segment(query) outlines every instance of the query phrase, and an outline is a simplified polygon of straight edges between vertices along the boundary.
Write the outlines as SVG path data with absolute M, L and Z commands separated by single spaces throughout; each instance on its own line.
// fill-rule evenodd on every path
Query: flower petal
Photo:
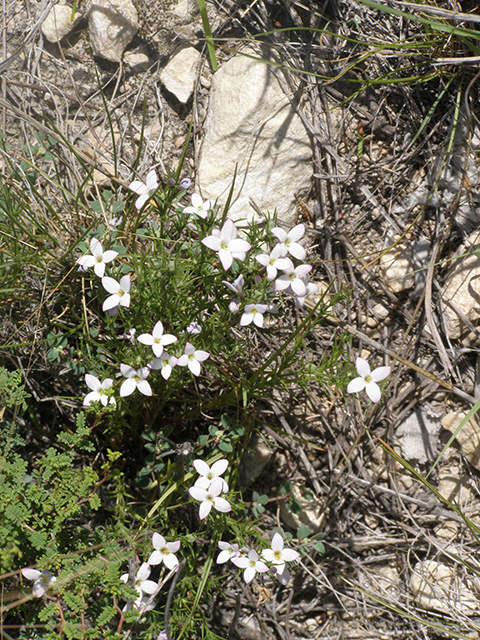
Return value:
M 379 367 L 373 370 L 370 375 L 372 381 L 377 382 L 383 380 L 389 376 L 391 369 L 389 366 L 382 366 L 384 367 Z
M 362 377 L 357 377 L 349 382 L 347 389 L 348 394 L 349 393 L 357 393 L 365 389 L 366 384 L 364 378 Z
M 366 360 L 360 357 L 357 357 L 356 362 L 356 368 L 359 375 L 363 377 L 370 375 L 370 366 Z
M 379 402 L 381 398 L 381 392 L 380 388 L 374 381 L 367 383 L 365 387 L 365 390 L 368 396 L 372 402 Z

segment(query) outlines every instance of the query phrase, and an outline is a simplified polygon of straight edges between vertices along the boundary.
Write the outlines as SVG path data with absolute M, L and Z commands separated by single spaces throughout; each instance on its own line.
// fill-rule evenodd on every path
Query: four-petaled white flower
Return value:
M 157 175 L 155 169 L 151 169 L 147 175 L 146 184 L 138 180 L 133 181 L 128 187 L 139 196 L 134 204 L 139 211 L 147 201 L 152 193 L 158 188 L 158 180 Z
M 204 219 L 207 217 L 209 210 L 214 206 L 214 200 L 209 200 L 203 201 L 200 195 L 195 193 L 191 196 L 192 206 L 184 207 L 183 213 L 191 214 L 195 214 L 199 216 Z
M 280 276 L 275 282 L 275 290 L 277 291 L 286 289 L 290 287 L 293 293 L 297 296 L 302 297 L 306 295 L 306 285 L 304 281 L 305 276 L 311 271 L 312 267 L 311 265 L 303 264 L 293 268 L 283 269 L 284 275 Z
M 279 575 L 283 573 L 286 567 L 286 562 L 292 562 L 298 559 L 300 555 L 298 552 L 290 548 L 284 548 L 284 541 L 282 536 L 277 532 L 273 537 L 271 544 L 271 548 L 263 550 L 261 555 L 266 561 L 274 564 Z
M 100 401 L 104 407 L 110 404 L 116 405 L 115 398 L 105 393 L 106 390 L 111 389 L 113 381 L 111 378 L 107 378 L 100 382 L 100 380 L 91 374 L 85 374 L 85 381 L 87 385 L 92 391 L 85 396 L 83 403 L 84 406 L 90 406 L 91 403 L 95 401 Z
M 295 295 L 291 289 L 287 289 L 287 293 L 288 292 L 295 296 L 295 303 L 297 308 L 301 309 L 304 305 L 306 296 L 311 295 L 317 292 L 319 288 L 317 284 L 310 282 L 308 276 L 302 279 L 305 285 L 306 290 L 304 296 L 299 296 Z
M 164 346 L 171 344 L 177 341 L 177 339 L 174 335 L 168 334 L 163 334 L 163 325 L 161 321 L 158 321 L 153 330 L 152 334 L 143 333 L 136 339 L 143 344 L 151 346 L 154 353 L 157 358 L 161 357 L 164 350 Z
M 160 370 L 162 377 L 166 380 L 170 377 L 173 367 L 178 364 L 178 360 L 175 356 L 170 355 L 165 351 L 163 351 L 162 356 L 151 361 L 147 366 L 154 370 Z
M 118 282 L 113 278 L 105 276 L 102 279 L 102 284 L 106 291 L 111 294 L 104 302 L 102 308 L 105 311 L 111 310 L 120 305 L 121 306 L 130 307 L 130 276 L 127 274 L 121 278 L 120 282 Z
M 93 237 L 90 241 L 90 245 L 91 255 L 85 255 L 77 260 L 78 264 L 85 269 L 89 268 L 93 266 L 95 274 L 101 278 L 104 276 L 105 270 L 105 265 L 115 259 L 118 254 L 118 252 L 111 250 L 103 251 L 102 245 L 98 239 Z
M 155 582 L 148 579 L 151 572 L 151 566 L 145 561 L 140 567 L 135 577 L 134 587 L 137 591 L 139 595 L 134 604 L 135 608 L 141 608 L 144 593 L 151 595 L 157 590 L 158 584 Z M 127 583 L 129 579 L 129 574 L 127 573 L 119 577 L 123 582 Z
M 50 571 L 46 570 L 40 571 L 35 569 L 27 568 L 23 568 L 21 571 L 24 577 L 29 580 L 33 580 L 34 582 L 32 590 L 33 596 L 38 598 L 44 595 L 48 587 L 52 585 L 56 580 L 56 578 Z
M 256 303 L 254 304 L 249 304 L 245 306 L 243 315 L 240 320 L 240 326 L 247 326 L 253 321 L 256 326 L 262 328 L 264 323 L 264 318 L 263 314 L 267 311 L 269 305 Z
M 304 260 L 306 256 L 306 251 L 297 241 L 303 237 L 305 231 L 305 227 L 302 223 L 292 228 L 288 233 L 284 230 L 278 227 L 273 228 L 272 232 L 277 238 L 281 244 L 283 257 L 289 253 L 299 260 Z
M 187 342 L 185 347 L 184 354 L 178 358 L 177 364 L 180 366 L 187 366 L 193 375 L 199 376 L 201 371 L 201 367 L 200 363 L 206 360 L 211 355 L 207 352 L 202 350 L 196 350 L 194 346 Z
M 275 279 L 277 275 L 277 269 L 282 269 L 293 268 L 293 264 L 291 260 L 285 256 L 282 244 L 277 244 L 273 249 L 270 254 L 262 254 L 255 256 L 257 261 L 261 264 L 266 267 L 267 273 L 267 280 L 271 281 Z
M 163 562 L 167 568 L 171 570 L 180 564 L 175 554 L 180 548 L 180 541 L 171 542 L 167 543 L 164 537 L 155 532 L 152 537 L 152 543 L 155 551 L 153 551 L 148 560 L 148 564 L 153 565 L 157 565 Z
M 224 482 L 222 478 L 216 478 L 211 484 L 208 489 L 195 485 L 189 489 L 189 494 L 196 500 L 201 502 L 199 510 L 199 518 L 203 519 L 208 516 L 212 508 L 224 513 L 231 511 L 231 507 L 229 503 L 226 499 L 219 496 L 222 491 Z
M 203 244 L 214 251 L 218 252 L 219 258 L 224 269 L 227 270 L 232 266 L 233 259 L 244 260 L 246 256 L 246 252 L 252 247 L 248 242 L 237 237 L 237 228 L 231 219 L 227 219 L 224 224 L 221 230 L 213 229 L 212 234 L 202 240 Z
M 367 361 L 360 357 L 357 357 L 356 362 L 356 367 L 359 377 L 355 378 L 348 383 L 347 392 L 350 393 L 358 393 L 364 389 L 372 402 L 378 402 L 381 398 L 381 390 L 377 383 L 378 382 L 385 379 L 390 374 L 391 368 L 387 366 L 378 367 L 372 371 L 370 370 L 370 366 Z
M 208 489 L 214 481 L 218 478 L 222 479 L 223 492 L 228 492 L 229 488 L 227 483 L 224 479 L 219 477 L 226 471 L 228 464 L 228 460 L 224 459 L 220 459 L 210 466 L 207 463 L 200 459 L 196 459 L 193 463 L 194 469 L 200 474 L 200 478 L 197 479 L 194 486 L 198 486 L 203 488 Z
M 152 390 L 149 383 L 146 379 L 150 373 L 150 369 L 147 367 L 140 368 L 136 370 L 132 367 L 121 363 L 120 367 L 122 375 L 127 378 L 123 383 L 120 389 L 120 396 L 125 397 L 131 395 L 137 388 L 143 395 L 150 396 L 152 395 Z
M 221 565 L 229 560 L 231 560 L 239 554 L 239 547 L 237 543 L 231 544 L 223 541 L 219 541 L 218 544 L 220 551 L 219 555 L 217 556 L 216 563 Z
M 186 332 L 191 334 L 194 335 L 201 333 L 202 329 L 202 327 L 198 322 L 194 321 L 187 326 L 186 331 Z
M 249 584 L 255 576 L 257 572 L 263 573 L 268 571 L 268 567 L 263 561 L 259 560 L 259 557 L 256 551 L 252 549 L 249 551 L 247 556 L 240 555 L 232 558 L 232 562 L 238 567 L 244 570 L 243 576 L 246 583 Z

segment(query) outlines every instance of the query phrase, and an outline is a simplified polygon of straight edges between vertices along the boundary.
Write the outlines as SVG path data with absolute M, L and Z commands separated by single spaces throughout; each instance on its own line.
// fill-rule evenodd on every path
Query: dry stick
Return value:
M 170 629 L 170 619 L 169 621 L 170 613 L 170 609 L 172 601 L 175 588 L 177 583 L 184 568 L 186 563 L 184 558 L 179 565 L 173 580 L 170 586 L 169 592 L 167 598 L 164 617 L 165 621 L 165 631 L 167 638 L 167 640 L 171 640 Z
M 372 339 L 364 333 L 332 316 L 328 315 L 327 318 L 335 326 L 344 328 L 350 333 L 362 339 L 368 344 L 378 350 L 388 355 L 409 368 L 432 380 L 439 385 L 463 399 L 473 404 L 477 401 L 474 397 L 468 394 L 447 382 L 428 372 L 412 362 L 400 356 L 395 352 Z M 305 305 L 312 310 L 316 305 L 306 299 Z

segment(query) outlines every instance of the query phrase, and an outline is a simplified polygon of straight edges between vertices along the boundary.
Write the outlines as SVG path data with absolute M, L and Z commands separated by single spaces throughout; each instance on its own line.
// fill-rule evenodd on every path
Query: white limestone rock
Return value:
M 235 220 L 260 220 L 249 202 L 251 198 L 263 212 L 277 210 L 280 221 L 287 226 L 293 225 L 296 212 L 296 203 L 294 194 L 310 188 L 312 172 L 310 141 L 302 122 L 268 66 L 243 55 L 237 55 L 220 67 L 213 77 L 209 108 L 205 124 L 205 131 L 197 174 L 197 185 L 204 199 L 218 199 L 221 204 L 227 200 L 237 166 L 234 195 L 228 215 Z
M 457 252 L 457 258 L 453 262 L 446 280 L 442 295 L 443 299 L 449 301 L 476 327 L 480 328 L 480 255 L 472 252 L 480 250 L 480 233 L 477 231 L 471 235 Z M 468 328 L 464 321 L 459 317 L 455 311 L 445 304 L 443 308 L 449 339 L 457 339 L 462 338 L 468 345 L 478 344 L 479 340 Z
M 480 470 L 480 429 L 475 417 L 469 419 L 456 436 L 456 440 L 460 446 L 460 450 L 462 454 L 475 469 Z M 467 414 L 463 412 L 450 412 L 443 417 L 442 424 L 445 429 L 449 431 L 453 434 Z
M 290 494 L 290 498 L 295 500 L 299 504 L 301 508 L 298 513 L 289 509 L 284 501 L 280 501 L 280 518 L 290 528 L 296 530 L 302 525 L 308 526 L 311 535 L 319 532 L 323 529 L 324 515 L 318 500 L 309 500 L 305 498 L 299 485 L 294 484 Z
M 403 457 L 408 461 L 415 461 L 421 464 L 435 460 L 437 456 L 437 449 L 438 437 L 441 425 L 441 413 L 434 412 L 428 407 L 421 407 L 409 415 L 401 424 L 397 430 L 396 435 L 400 442 Z
M 124 58 L 124 63 L 130 68 L 133 73 L 141 73 L 145 71 L 150 67 L 151 63 L 149 58 L 144 51 L 140 50 L 134 51 L 129 51 L 125 53 Z
M 478 601 L 471 589 L 461 578 L 459 570 L 433 560 L 427 560 L 416 563 L 410 581 L 410 589 L 417 603 L 421 608 L 440 611 L 447 614 L 458 613 L 466 615 L 475 615 L 478 610 Z M 479 590 L 478 585 L 474 585 L 475 591 Z
M 161 73 L 160 79 L 165 88 L 177 98 L 183 104 L 187 103 L 191 96 L 194 89 L 198 65 L 202 54 L 192 47 L 187 47 L 179 50 L 167 64 Z
M 406 246 L 402 241 L 380 257 L 380 266 L 385 284 L 396 294 L 413 287 L 415 283 L 415 277 L 414 272 L 415 270 L 413 254 L 410 248 Z M 394 236 L 393 240 L 398 240 L 398 236 Z
M 42 33 L 49 42 L 54 43 L 61 41 L 65 36 L 69 34 L 82 18 L 82 14 L 76 11 L 73 21 L 72 18 L 72 6 L 64 4 L 58 4 L 53 6 L 42 25 Z
M 89 31 L 91 44 L 94 55 L 104 58 L 113 62 L 119 62 L 125 49 L 132 40 L 138 29 L 138 14 L 131 0 L 93 0 L 88 13 Z

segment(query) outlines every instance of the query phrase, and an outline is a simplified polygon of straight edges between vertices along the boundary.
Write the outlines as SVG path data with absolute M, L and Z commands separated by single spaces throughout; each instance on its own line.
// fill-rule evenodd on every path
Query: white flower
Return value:
M 306 285 L 304 281 L 305 276 L 309 273 L 312 268 L 312 265 L 302 264 L 295 268 L 291 268 L 283 269 L 284 275 L 280 276 L 275 282 L 275 290 L 277 291 L 286 289 L 290 287 L 293 293 L 297 296 L 302 297 L 306 295 Z
M 224 459 L 221 459 L 217 461 L 210 467 L 207 463 L 200 459 L 195 459 L 193 465 L 201 477 L 197 479 L 194 485 L 208 489 L 214 481 L 222 475 L 226 470 L 228 466 L 228 460 Z M 222 483 L 223 491 L 228 492 L 229 488 L 227 482 L 221 477 Z
M 356 358 L 356 369 L 360 377 L 355 378 L 348 383 L 347 392 L 350 393 L 358 393 L 364 389 L 372 402 L 378 402 L 381 398 L 381 390 L 377 383 L 378 382 L 385 379 L 390 374 L 391 368 L 387 366 L 379 367 L 371 371 L 370 366 L 367 361 L 360 357 Z
M 78 259 L 77 262 L 84 270 L 93 266 L 95 274 L 101 278 L 104 276 L 105 270 L 105 265 L 115 259 L 118 254 L 118 252 L 111 250 L 103 251 L 102 243 L 96 238 L 91 238 L 90 245 L 91 255 L 86 255 Z
M 151 169 L 147 175 L 146 184 L 138 180 L 133 181 L 129 186 L 132 191 L 139 195 L 135 203 L 136 208 L 140 210 L 147 201 L 152 193 L 158 188 L 158 180 L 157 175 L 155 169 Z
M 299 260 L 304 260 L 306 256 L 306 251 L 297 241 L 303 237 L 305 231 L 305 227 L 303 224 L 299 224 L 290 230 L 288 233 L 282 229 L 278 227 L 272 229 L 272 233 L 277 237 L 280 242 L 282 249 L 282 255 L 285 256 L 289 253 Z
M 158 585 L 155 581 L 148 580 L 151 572 L 151 568 L 149 564 L 145 562 L 140 567 L 135 578 L 135 584 L 133 585 L 139 594 L 138 598 L 133 605 L 137 608 L 141 608 L 144 593 L 151 595 L 157 590 Z M 129 574 L 127 573 L 119 577 L 123 582 L 127 583 L 129 579 Z
M 178 360 L 175 356 L 170 355 L 165 351 L 163 351 L 162 356 L 151 361 L 148 365 L 151 369 L 156 370 L 160 369 L 162 377 L 166 380 L 170 377 L 173 367 L 178 364 Z
M 223 490 L 223 479 L 218 478 L 213 481 L 208 489 L 201 487 L 195 485 L 189 489 L 189 494 L 196 500 L 201 502 L 199 510 L 199 518 L 203 519 L 207 517 L 213 507 L 217 510 L 224 513 L 231 511 L 231 507 L 227 500 L 218 496 Z
M 221 565 L 229 560 L 231 560 L 239 554 L 239 547 L 237 543 L 231 544 L 223 541 L 219 541 L 218 544 L 220 551 L 219 555 L 217 556 L 216 563 Z
M 273 537 L 271 544 L 271 548 L 263 550 L 261 555 L 266 561 L 274 564 L 279 575 L 283 574 L 286 567 L 286 562 L 292 562 L 298 559 L 300 555 L 298 552 L 290 548 L 284 548 L 284 541 L 282 536 L 277 532 Z
M 255 325 L 259 327 L 263 327 L 264 321 L 263 314 L 268 310 L 268 305 L 256 303 L 257 304 L 250 304 L 245 306 L 243 315 L 240 320 L 240 326 L 247 326 L 253 321 Z
M 130 305 L 130 276 L 127 274 L 121 278 L 120 282 L 118 282 L 113 278 L 105 276 L 102 279 L 102 284 L 106 291 L 112 294 L 104 302 L 102 308 L 105 311 L 111 310 L 119 305 L 129 307 Z
M 164 350 L 164 346 L 171 344 L 177 341 L 176 337 L 170 334 L 163 334 L 163 325 L 161 321 L 158 321 L 153 330 L 152 334 L 142 334 L 136 339 L 143 344 L 152 346 L 152 350 L 157 358 L 161 357 Z
M 152 600 L 150 603 L 150 597 L 147 595 L 143 595 L 138 597 L 135 601 L 129 600 L 126 604 L 122 609 L 123 612 L 127 612 L 134 608 L 143 613 L 147 612 L 155 608 L 155 602 Z
M 206 360 L 211 355 L 207 352 L 202 350 L 195 350 L 194 346 L 187 342 L 185 347 L 184 354 L 178 358 L 177 364 L 180 366 L 187 366 L 193 375 L 199 376 L 201 371 L 201 367 L 200 363 Z
M 227 218 L 221 230 L 213 229 L 212 234 L 201 241 L 203 244 L 214 251 L 218 252 L 220 261 L 226 271 L 230 268 L 234 259 L 244 260 L 246 256 L 246 252 L 252 247 L 247 241 L 237 238 L 237 230 L 232 220 Z
M 157 565 L 163 562 L 167 568 L 171 570 L 180 564 L 175 554 L 180 548 L 180 541 L 171 542 L 167 543 L 164 537 L 155 532 L 152 538 L 152 544 L 155 549 L 148 560 L 148 564 L 153 565 Z
M 85 396 L 83 403 L 84 406 L 90 406 L 91 403 L 95 401 L 100 401 L 104 407 L 105 406 L 110 403 L 116 405 L 115 398 L 105 393 L 106 389 L 111 389 L 113 380 L 109 378 L 104 379 L 103 382 L 91 374 L 85 374 L 85 381 L 87 385 L 92 391 Z
M 246 583 L 249 584 L 255 576 L 257 572 L 263 573 L 268 571 L 268 568 L 263 561 L 259 560 L 259 557 L 256 551 L 252 549 L 249 551 L 247 556 L 237 556 L 232 558 L 232 562 L 238 567 L 245 570 L 243 575 Z
M 316 293 L 320 287 L 316 284 L 311 282 L 310 283 L 307 275 L 306 277 L 302 279 L 305 285 L 306 291 L 304 296 L 299 296 L 295 295 L 293 291 L 289 288 L 287 292 L 295 296 L 295 301 L 296 307 L 300 309 L 304 307 L 305 301 L 305 297 L 312 294 Z
M 271 281 L 275 279 L 277 275 L 277 269 L 282 269 L 293 268 L 293 264 L 290 259 L 284 256 L 282 244 L 277 244 L 270 253 L 270 255 L 262 254 L 255 256 L 256 260 L 261 264 L 266 267 L 267 273 L 267 280 Z
M 131 395 L 137 388 L 143 395 L 150 396 L 152 395 L 152 390 L 149 383 L 146 379 L 150 373 L 150 369 L 147 367 L 140 368 L 136 370 L 130 366 L 121 363 L 120 367 L 122 375 L 127 378 L 123 383 L 120 389 L 120 396 L 125 397 Z
M 214 200 L 208 200 L 204 201 L 199 194 L 195 193 L 191 196 L 192 206 L 187 207 L 183 209 L 183 213 L 192 214 L 192 213 L 197 215 L 204 219 L 208 216 L 208 211 L 212 208 L 214 204 Z
M 52 575 L 51 571 L 45 570 L 41 571 L 34 569 L 29 568 L 25 568 L 20 570 L 24 577 L 29 580 L 33 580 L 34 582 L 32 590 L 33 596 L 38 598 L 44 595 L 48 587 L 52 585 L 56 581 L 56 577 Z

